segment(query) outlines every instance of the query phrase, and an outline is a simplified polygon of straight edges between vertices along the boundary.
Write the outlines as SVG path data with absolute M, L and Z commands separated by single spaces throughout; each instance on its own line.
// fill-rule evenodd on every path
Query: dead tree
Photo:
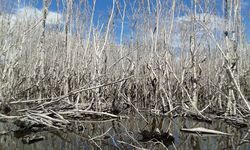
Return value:
M 192 70 L 192 82 L 191 80 L 192 88 L 192 94 L 191 92 L 192 100 L 192 104 L 193 102 L 192 106 L 197 108 L 198 102 L 198 93 L 197 76 L 197 68 L 198 64 L 197 59 L 197 53 L 195 37 L 195 26 L 196 12 L 197 2 L 198 1 L 194 0 L 194 15 L 192 17 L 192 32 L 190 38 L 190 46 L 191 60 L 192 68 L 191 66 Z
M 38 77 L 39 83 L 44 78 L 45 74 L 45 57 L 46 53 L 45 48 L 45 37 L 46 21 L 48 13 L 48 8 L 50 1 L 51 0 L 45 0 L 43 1 L 42 22 L 42 31 L 40 39 L 38 46 L 38 51 L 37 55 L 38 53 L 37 60 L 38 61 L 37 64 L 39 65 L 36 65 L 37 69 L 38 71 L 39 69 Z M 39 97 L 41 100 L 42 96 L 42 89 L 40 87 L 42 87 L 40 84 L 38 91 L 39 89 Z
M 227 58 L 226 65 L 229 65 L 229 69 L 231 69 L 232 73 L 232 75 L 230 74 L 228 69 L 227 68 L 227 73 L 228 93 L 228 99 L 227 104 L 226 115 L 236 115 L 236 101 L 237 97 L 236 93 L 234 89 L 234 85 L 233 78 L 237 79 L 238 78 L 238 72 L 237 68 L 238 56 L 237 52 L 238 46 L 237 39 L 238 35 L 237 30 L 237 24 L 239 8 L 239 0 L 225 0 L 225 16 L 226 30 L 224 33 L 226 45 L 227 52 L 226 55 Z M 231 15 L 234 13 L 234 17 Z M 233 11 L 233 6 L 234 8 L 234 12 Z M 235 81 L 237 81 L 239 84 L 238 80 Z

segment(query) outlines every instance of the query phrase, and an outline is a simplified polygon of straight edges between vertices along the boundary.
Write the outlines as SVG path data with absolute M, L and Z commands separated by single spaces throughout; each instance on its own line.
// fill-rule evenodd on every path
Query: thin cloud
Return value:
M 0 21 L 3 20 L 5 20 L 9 22 L 11 26 L 15 26 L 13 25 L 18 24 L 21 22 L 34 22 L 38 21 L 43 18 L 43 14 L 42 10 L 40 10 L 34 7 L 24 7 L 18 9 L 13 13 L 9 12 L 5 12 L 3 16 L 2 14 L 0 17 Z M 46 24 L 49 25 L 62 24 L 63 22 L 63 18 L 62 14 L 56 12 L 48 11 L 47 19 L 46 20 Z
M 202 14 L 197 14 L 196 19 L 197 20 L 204 22 L 208 27 L 208 28 L 213 30 L 216 29 L 223 30 L 224 28 L 224 20 L 223 18 L 219 16 L 206 13 L 200 13 Z M 176 18 L 176 22 L 181 24 L 186 23 L 191 23 L 191 15 L 185 15 L 187 16 L 183 16 Z
M 190 15 L 184 15 L 186 16 L 182 16 L 175 18 L 175 32 L 172 37 L 173 41 L 171 44 L 172 47 L 176 49 L 180 49 L 181 47 L 181 45 L 189 45 L 190 41 L 189 40 L 189 36 L 187 36 L 191 34 L 192 25 L 191 27 L 192 21 L 192 16 Z M 225 29 L 225 20 L 221 17 L 219 16 L 206 13 L 199 13 L 201 14 L 197 14 L 196 19 L 198 21 L 200 21 L 204 23 L 215 35 L 218 39 L 222 36 Z M 203 38 L 202 34 L 206 34 L 206 31 L 200 26 L 198 25 L 197 24 L 195 29 L 196 31 L 196 36 L 198 39 Z M 202 42 L 206 42 L 208 41 L 200 40 L 198 41 Z
M 18 9 L 16 13 L 15 14 L 15 18 L 16 16 L 19 21 L 19 19 L 22 20 L 38 20 L 42 18 L 43 14 L 42 10 L 36 9 L 38 8 L 30 7 L 25 7 Z M 62 15 L 56 12 L 48 11 L 48 13 L 46 21 L 47 24 L 58 24 L 62 23 L 63 18 Z

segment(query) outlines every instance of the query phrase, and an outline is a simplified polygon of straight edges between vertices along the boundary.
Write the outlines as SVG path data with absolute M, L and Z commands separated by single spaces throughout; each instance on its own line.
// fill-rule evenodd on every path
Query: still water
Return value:
M 34 132 L 29 132 L 29 130 L 22 131 L 12 123 L 0 123 L 0 150 L 75 150 L 102 149 L 160 149 L 195 150 L 226 150 L 230 149 L 245 150 L 250 150 L 250 143 L 242 140 L 243 138 L 249 141 L 250 137 L 247 133 L 248 129 L 246 128 L 237 128 L 227 124 L 222 121 L 214 121 L 210 124 L 203 122 L 198 122 L 189 118 L 185 118 L 181 117 L 173 119 L 169 119 L 168 117 L 157 117 L 150 115 L 145 116 L 148 122 L 147 124 L 141 116 L 130 116 L 130 119 L 118 120 L 94 121 L 76 121 L 69 130 L 61 131 L 53 129 L 47 130 L 42 130 Z M 187 128 L 202 127 L 233 134 L 233 136 L 212 136 L 200 135 L 185 133 L 179 130 L 184 127 Z M 147 136 L 152 136 L 155 131 L 162 133 L 169 131 L 170 135 L 166 137 L 162 136 L 162 140 L 150 139 L 145 140 L 143 133 L 147 133 Z M 35 140 L 29 143 L 25 142 L 26 138 L 38 137 L 37 141 Z

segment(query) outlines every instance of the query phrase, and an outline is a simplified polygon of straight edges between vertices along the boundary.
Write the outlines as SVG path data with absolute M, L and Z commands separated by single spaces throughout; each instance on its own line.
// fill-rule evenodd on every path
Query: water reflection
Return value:
M 176 118 L 172 120 L 168 118 L 156 117 L 148 115 L 145 116 L 149 123 L 148 125 L 141 117 L 135 115 L 130 117 L 130 119 L 124 120 L 111 120 L 103 122 L 101 121 L 77 121 L 72 127 L 72 129 L 66 131 L 50 130 L 46 131 L 42 130 L 35 130 L 31 129 L 28 131 L 21 132 L 18 127 L 10 123 L 0 123 L 0 129 L 1 133 L 5 133 L 2 131 L 11 131 L 0 136 L 0 149 L 19 150 L 58 150 L 99 149 L 99 148 L 106 149 L 136 149 L 140 148 L 153 149 L 172 149 L 185 150 L 187 149 L 200 150 L 229 149 L 250 150 L 250 144 L 242 141 L 243 137 L 247 136 L 246 140 L 250 138 L 250 136 L 246 135 L 248 129 L 237 129 L 223 122 L 219 121 L 214 122 L 211 124 L 196 121 L 184 118 Z M 234 134 L 234 136 L 212 136 L 192 135 L 187 133 L 179 132 L 182 127 L 190 128 L 197 127 L 202 127 L 221 131 Z M 45 139 L 31 144 L 27 144 L 22 140 L 25 138 L 31 138 L 33 137 L 44 137 Z M 170 141 L 168 138 L 172 137 L 171 133 L 173 137 Z

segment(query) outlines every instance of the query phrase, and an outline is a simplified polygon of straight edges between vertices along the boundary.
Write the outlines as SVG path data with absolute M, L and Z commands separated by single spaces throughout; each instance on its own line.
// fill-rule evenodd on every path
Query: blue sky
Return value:
M 247 38 L 247 39 L 250 44 L 250 0 L 241 0 L 241 2 L 242 12 L 241 10 L 243 24 L 245 25 L 245 31 Z M 103 15 L 108 15 L 108 11 L 111 9 L 112 5 L 112 0 L 96 0 L 95 17 L 93 18 L 97 18 L 99 17 Z M 21 1 L 21 6 L 18 7 L 21 7 L 30 4 L 34 7 L 42 10 L 43 0 L 20 0 L 18 1 Z M 60 1 L 60 5 L 59 10 L 57 7 L 56 0 L 51 0 L 51 4 L 49 8 L 50 11 L 52 11 L 56 12 L 57 10 L 61 11 L 63 7 L 62 2 L 66 0 L 58 0 Z M 222 17 L 222 1 L 224 0 L 216 0 L 216 14 Z M 191 0 L 176 0 L 180 2 L 183 1 L 183 2 L 187 7 L 191 7 Z M 18 0 L 2 0 L 5 1 L 8 3 L 15 1 L 17 2 Z M 87 1 L 91 6 L 92 4 L 92 0 L 87 0 Z M 128 29 L 127 30 L 125 25 L 124 33 L 129 32 Z M 73 0 L 77 3 L 79 3 L 80 0 Z M 128 2 L 132 3 L 136 0 L 131 0 Z M 17 5 L 12 5 L 13 8 L 14 6 L 14 11 L 16 6 Z M 210 3 L 214 1 L 215 0 L 210 0 Z M 93 22 L 96 23 L 97 21 L 97 19 Z M 169 1 L 171 4 L 171 0 Z M 121 0 L 120 0 L 121 2 L 123 1 Z M 150 0 L 151 2 L 153 1 L 151 0 Z M 127 7 L 128 9 L 130 8 L 128 7 Z M 119 27 L 120 26 L 116 27 L 119 28 Z M 205 0 L 200 0 L 203 1 Z

